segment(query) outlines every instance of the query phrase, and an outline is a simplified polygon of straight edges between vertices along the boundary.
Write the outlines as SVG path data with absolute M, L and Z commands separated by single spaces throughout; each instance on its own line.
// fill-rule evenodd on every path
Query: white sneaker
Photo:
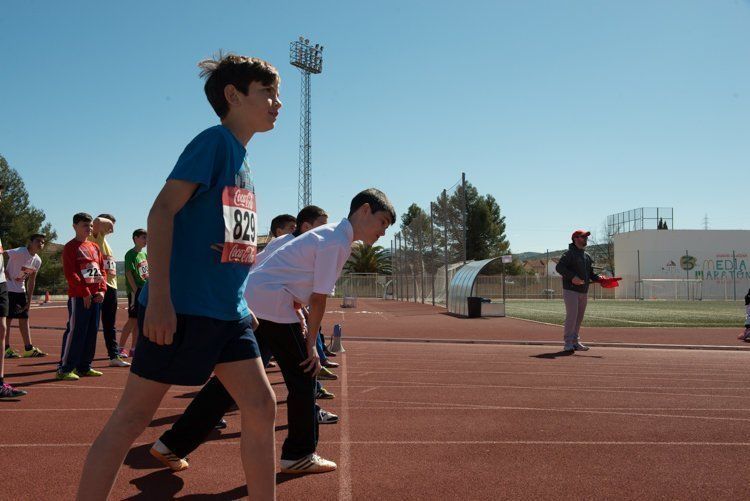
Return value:
M 318 412 L 317 419 L 319 424 L 333 424 L 337 423 L 339 419 L 338 415 L 327 411 L 321 408 Z
M 587 346 L 577 342 L 577 343 L 574 344 L 574 347 L 575 351 L 588 351 L 590 348 Z
M 185 458 L 181 458 L 176 455 L 164 444 L 158 439 L 151 448 L 149 453 L 167 467 L 174 471 L 181 471 L 186 469 L 189 467 L 189 463 Z
M 336 470 L 337 467 L 336 463 L 322 458 L 315 453 L 296 460 L 281 460 L 281 472 L 291 474 L 322 473 L 328 472 Z
M 574 344 L 568 344 L 566 343 L 563 350 L 567 352 L 571 352 L 576 350 L 574 349 L 576 349 Z
M 114 367 L 128 367 L 132 364 L 123 360 L 118 356 L 109 360 L 109 366 Z

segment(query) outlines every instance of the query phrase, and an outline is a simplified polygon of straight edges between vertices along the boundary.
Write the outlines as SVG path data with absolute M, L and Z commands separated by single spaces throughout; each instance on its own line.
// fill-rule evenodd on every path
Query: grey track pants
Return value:
M 587 294 L 568 290 L 563 290 L 563 296 L 566 312 L 566 316 L 564 324 L 564 341 L 566 345 L 577 343 L 579 339 L 579 332 L 586 308 L 588 298 Z

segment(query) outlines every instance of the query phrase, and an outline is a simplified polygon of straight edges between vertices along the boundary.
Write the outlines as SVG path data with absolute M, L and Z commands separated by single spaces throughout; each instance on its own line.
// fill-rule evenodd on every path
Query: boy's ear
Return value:
M 362 211 L 362 214 L 365 215 L 370 214 L 372 211 L 369 202 L 365 203 L 358 209 L 358 211 Z
M 228 103 L 234 105 L 238 104 L 238 92 L 235 86 L 231 84 L 227 84 L 224 89 L 224 96 L 227 102 Z

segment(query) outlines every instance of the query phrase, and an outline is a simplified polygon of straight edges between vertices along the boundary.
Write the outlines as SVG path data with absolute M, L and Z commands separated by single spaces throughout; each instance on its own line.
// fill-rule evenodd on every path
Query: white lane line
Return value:
M 523 410 L 553 411 L 564 412 L 607 411 L 611 412 L 619 411 L 630 415 L 629 411 L 700 412 L 750 412 L 750 409 L 702 408 L 591 408 L 587 409 L 575 408 L 527 408 L 491 406 L 480 406 L 468 404 L 456 404 L 455 406 L 447 407 L 438 404 L 422 403 L 424 404 L 394 405 L 385 406 L 381 405 L 358 405 L 348 406 L 348 411 L 357 410 L 429 410 L 446 411 Z M 114 411 L 114 407 L 108 408 L 40 408 L 24 409 L 0 408 L 0 414 L 7 413 L 34 412 L 53 412 Z M 160 407 L 158 411 L 184 411 L 186 407 Z M 659 414 L 660 417 L 675 417 L 675 415 L 667 414 Z M 337 409 L 335 406 L 328 409 Z
M 551 377 L 564 376 L 603 378 L 633 379 L 679 381 L 687 381 L 736 382 L 737 378 L 729 379 L 727 375 L 717 375 L 728 379 L 708 379 L 705 373 L 699 375 L 695 373 L 695 378 L 686 377 L 694 374 L 670 373 L 668 377 L 663 376 L 664 372 L 654 373 L 637 373 L 633 372 L 619 373 L 612 373 L 580 372 L 574 371 L 564 372 L 530 371 L 481 371 L 434 369 L 430 369 L 394 367 L 379 367 L 379 370 L 358 374 L 359 377 L 376 373 L 385 374 L 397 373 L 418 374 L 459 374 L 464 375 L 477 374 L 484 375 L 541 376 L 547 376 Z
M 469 440 L 463 441 L 459 440 L 443 441 L 437 440 L 387 441 L 352 441 L 347 443 L 353 445 L 507 445 L 590 446 L 675 446 L 702 447 L 706 446 L 731 447 L 750 447 L 750 442 L 692 442 L 664 441 L 660 442 L 652 441 L 547 441 L 541 440 L 537 441 L 511 440 L 502 441 L 498 440 Z M 46 448 L 89 447 L 92 443 L 45 443 L 41 444 L 31 443 L 18 443 L 16 444 L 0 444 L 0 448 Z M 240 446 L 240 441 L 228 441 L 217 440 L 205 442 L 202 446 Z M 136 442 L 131 447 L 151 444 L 154 442 Z M 332 441 L 327 443 L 335 444 L 343 442 Z M 278 441 L 277 445 L 284 442 Z
M 108 408 L 43 408 L 21 409 L 14 409 L 10 408 L 6 409 L 0 408 L 0 414 L 8 412 L 70 412 L 93 411 L 114 411 L 116 407 L 110 407 Z M 159 407 L 158 411 L 184 411 L 186 407 Z
M 352 501 L 351 465 L 350 452 L 350 423 L 347 370 L 347 365 L 346 354 L 342 353 L 342 360 L 341 369 L 339 372 L 339 379 L 341 384 L 340 393 L 342 398 L 341 417 L 339 421 L 341 442 L 340 447 L 340 457 L 338 466 L 339 472 L 339 500 L 346 501 Z
M 124 386 L 113 387 L 105 386 L 84 386 L 80 385 L 72 381 L 70 385 L 50 383 L 40 384 L 33 386 L 33 391 L 52 389 L 91 389 L 114 390 L 123 390 Z M 195 389 L 190 390 L 180 389 L 171 389 L 166 391 L 169 393 L 188 393 L 195 392 Z M 188 398 L 192 400 L 193 396 Z
M 582 409 L 558 408 L 538 408 L 532 407 L 510 406 L 475 405 L 459 404 L 452 404 L 451 403 L 436 403 L 435 410 L 440 410 L 442 405 L 448 408 L 454 408 L 461 405 L 471 409 L 484 410 L 516 411 L 529 412 L 540 412 L 545 413 L 552 412 L 582 414 L 605 415 L 640 417 L 673 418 L 718 421 L 743 422 L 750 422 L 750 418 L 685 415 L 677 414 L 662 414 L 639 412 L 605 411 Z M 360 402 L 399 404 L 423 406 L 426 402 L 408 402 L 373 400 L 363 400 Z
M 547 387 L 503 385 L 479 385 L 432 383 L 423 382 L 421 383 L 412 383 L 400 381 L 366 381 L 370 384 L 350 385 L 350 387 L 371 387 L 373 383 L 391 386 L 401 389 L 430 388 L 439 389 L 501 389 L 541 391 L 549 391 L 596 392 L 622 394 L 639 394 L 659 396 L 676 396 L 699 397 L 726 398 L 738 398 L 745 399 L 750 398 L 750 395 L 727 395 L 671 392 L 630 391 L 622 388 L 631 388 L 630 386 L 626 387 L 594 387 L 572 386 Z M 685 390 L 693 389 L 697 391 L 704 390 L 704 388 L 685 388 Z M 663 387 L 667 389 L 679 390 L 681 388 L 671 387 Z M 741 390 L 745 391 L 748 389 L 743 387 Z
M 370 387 L 360 392 L 360 394 L 369 393 L 367 392 L 373 391 L 380 388 L 380 386 L 372 386 L 374 387 Z

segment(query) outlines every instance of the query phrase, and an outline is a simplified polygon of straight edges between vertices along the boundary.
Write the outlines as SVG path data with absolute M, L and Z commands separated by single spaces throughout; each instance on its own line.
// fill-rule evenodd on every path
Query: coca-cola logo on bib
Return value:
M 250 262 L 253 254 L 254 247 L 237 246 L 233 246 L 230 251 L 228 257 L 229 261 L 236 262 Z
M 243 208 L 250 209 L 252 204 L 252 192 L 245 190 L 237 190 L 234 194 L 234 205 Z

